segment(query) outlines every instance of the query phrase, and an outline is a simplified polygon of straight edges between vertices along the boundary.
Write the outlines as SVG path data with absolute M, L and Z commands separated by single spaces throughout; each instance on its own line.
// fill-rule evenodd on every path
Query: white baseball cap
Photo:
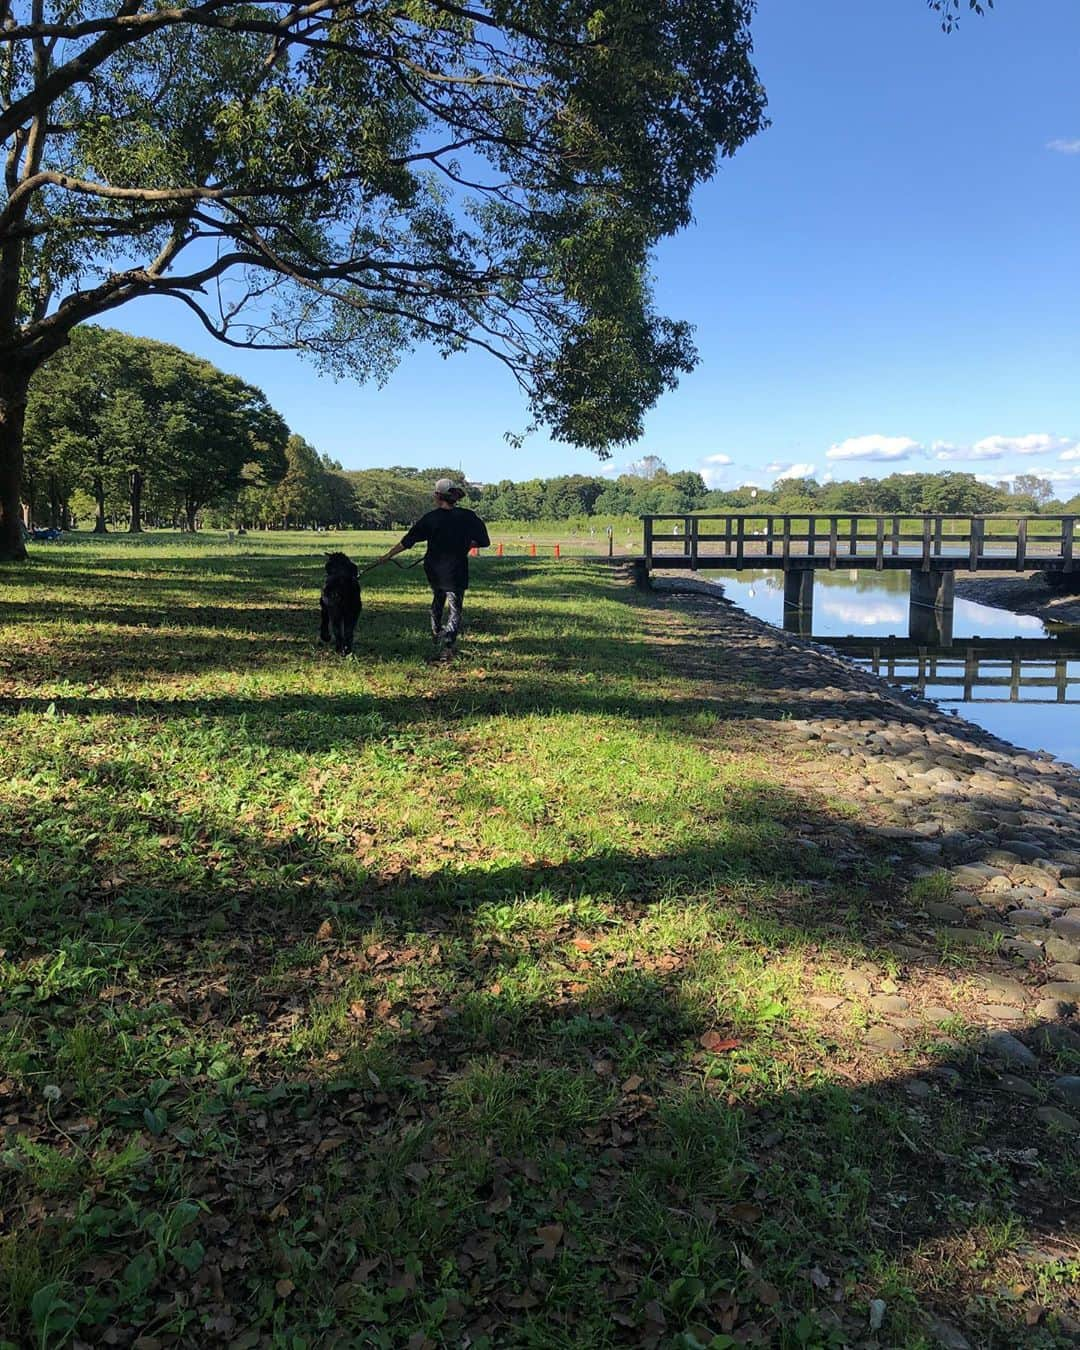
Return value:
M 456 497 L 463 496 L 464 492 L 460 485 L 448 478 L 441 478 L 434 484 L 434 491 L 436 495 L 444 497 Z

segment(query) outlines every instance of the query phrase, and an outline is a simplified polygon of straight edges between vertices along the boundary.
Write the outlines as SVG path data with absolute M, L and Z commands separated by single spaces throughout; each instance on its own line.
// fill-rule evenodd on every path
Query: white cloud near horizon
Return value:
M 1043 454 L 1060 453 L 1060 458 L 1076 458 L 1080 444 L 1077 440 L 1044 433 L 1034 433 L 1020 436 L 990 435 L 969 446 L 960 446 L 945 442 L 935 442 L 933 448 L 935 460 L 949 462 L 968 462 L 997 460 L 1013 456 L 1027 456 Z
M 993 484 L 1003 480 L 1011 482 L 1020 474 L 1029 474 L 1055 482 L 1069 483 L 1080 480 L 1080 464 L 1070 468 L 1058 468 L 1039 465 L 1025 465 L 1022 469 L 1004 470 L 996 474 L 975 474 L 980 481 Z
M 917 454 L 925 453 L 921 443 L 906 437 L 890 437 L 877 434 L 870 434 L 846 439 L 831 446 L 827 452 L 827 459 L 838 460 L 895 461 L 908 459 Z
M 1080 154 L 1080 139 L 1057 138 L 1048 142 L 1046 148 L 1052 151 L 1069 155 L 1073 155 Z
M 735 463 L 732 457 L 723 453 L 714 453 L 699 460 L 697 467 L 708 489 L 717 489 L 731 485 L 727 469 Z
M 775 479 L 813 477 L 816 471 L 816 464 L 808 462 L 796 462 L 790 463 L 774 461 L 765 466 L 766 473 L 775 475 Z

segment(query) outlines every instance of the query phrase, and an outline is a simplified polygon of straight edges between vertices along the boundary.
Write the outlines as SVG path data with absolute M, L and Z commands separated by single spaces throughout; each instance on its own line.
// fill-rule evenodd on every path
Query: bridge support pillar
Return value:
M 814 572 L 812 568 L 792 568 L 784 573 L 784 626 L 787 630 L 807 633 L 811 632 Z
M 954 606 L 954 572 L 950 570 L 924 572 L 913 570 L 910 575 L 909 634 L 911 640 L 927 646 L 950 646 L 952 642 Z
M 926 572 L 913 570 L 910 575 L 910 603 L 913 608 L 917 606 L 930 607 L 940 610 L 951 610 L 954 606 L 954 574 L 952 570 L 930 571 Z

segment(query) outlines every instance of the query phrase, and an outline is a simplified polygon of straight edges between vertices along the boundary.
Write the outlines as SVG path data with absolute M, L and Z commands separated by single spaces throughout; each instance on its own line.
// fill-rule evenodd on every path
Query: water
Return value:
M 944 708 L 1023 748 L 1047 750 L 1080 767 L 1080 630 L 1051 631 L 1039 618 L 1015 614 L 956 598 L 950 644 L 947 633 L 934 645 L 918 645 L 909 639 L 909 573 L 817 569 L 815 573 L 812 632 L 805 634 L 826 643 L 835 638 L 835 648 L 864 668 L 873 670 L 895 684 L 921 692 Z M 727 597 L 753 615 L 778 626 L 783 623 L 783 572 L 747 569 L 741 572 L 708 572 L 708 577 L 722 582 Z

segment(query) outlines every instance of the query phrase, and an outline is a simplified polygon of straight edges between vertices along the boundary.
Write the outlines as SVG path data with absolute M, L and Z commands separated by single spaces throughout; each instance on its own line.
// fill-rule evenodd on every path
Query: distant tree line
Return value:
M 21 496 L 29 525 L 67 527 L 90 520 L 98 534 L 119 526 L 137 534 L 147 525 L 195 530 L 201 521 L 223 528 L 287 528 L 321 526 L 384 528 L 412 521 L 430 506 L 432 481 L 443 476 L 465 484 L 460 469 L 397 467 L 349 472 L 290 430 L 259 389 L 174 346 L 87 324 L 74 330 L 70 344 L 37 373 L 30 387 L 25 426 L 26 465 Z
M 22 499 L 30 524 L 69 527 L 76 515 L 99 532 L 118 526 L 139 533 L 145 524 L 195 530 L 201 520 L 219 528 L 392 528 L 413 521 L 430 506 L 432 481 L 446 476 L 460 483 L 479 510 L 490 520 L 528 522 L 735 510 L 904 514 L 1080 511 L 1080 496 L 1058 502 L 1049 481 L 1031 473 L 1008 482 L 986 483 L 967 472 L 895 473 L 885 477 L 822 483 L 812 478 L 782 478 L 770 488 L 709 489 L 697 471 L 670 471 L 656 455 L 647 455 L 617 477 L 582 474 L 470 485 L 459 468 L 401 466 L 349 471 L 290 430 L 259 389 L 173 346 L 90 325 L 75 329 L 70 345 L 38 372 L 30 388 L 25 434 L 27 456 Z
M 1051 482 L 1034 474 L 1020 475 L 1011 483 L 986 484 L 969 472 L 897 473 L 884 477 L 821 483 L 812 478 L 780 479 L 771 489 L 747 485 L 731 490 L 708 489 L 699 473 L 685 471 L 671 473 L 655 456 L 649 456 L 615 479 L 580 474 L 518 482 L 505 480 L 482 487 L 478 507 L 489 519 L 528 522 L 542 520 L 768 509 L 783 512 L 991 514 L 1001 512 L 1080 511 L 1080 495 L 1065 503 L 1054 498 Z
M 779 479 L 770 490 L 746 486 L 730 491 L 710 491 L 703 509 L 734 510 L 769 507 L 783 512 L 810 511 L 829 513 L 919 514 L 923 513 L 964 514 L 1080 512 L 1080 494 L 1065 502 L 1055 498 L 1051 481 L 1033 474 L 1019 475 L 1010 481 L 987 484 L 971 473 L 949 471 L 932 473 L 896 473 L 880 478 L 867 477 L 823 483 L 811 478 Z

